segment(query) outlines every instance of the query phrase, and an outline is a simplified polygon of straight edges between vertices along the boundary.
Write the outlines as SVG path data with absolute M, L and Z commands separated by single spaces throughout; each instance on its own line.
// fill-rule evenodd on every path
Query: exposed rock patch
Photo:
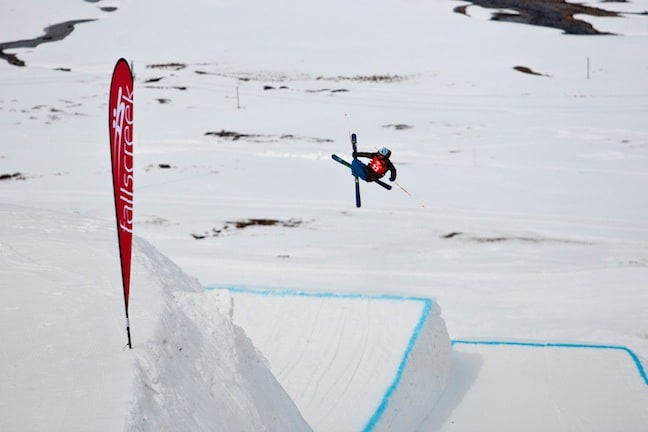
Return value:
M 45 28 L 45 34 L 41 36 L 31 39 L 26 39 L 10 42 L 0 43 L 0 57 L 13 65 L 23 67 L 27 64 L 22 60 L 20 60 L 16 54 L 9 54 L 4 51 L 8 49 L 23 48 L 34 48 L 41 44 L 45 43 L 58 41 L 64 39 L 74 31 L 75 25 L 88 22 L 94 21 L 97 19 L 85 19 L 81 20 L 73 20 L 49 26 Z
M 493 14 L 491 20 L 498 21 L 513 22 L 560 29 L 567 34 L 580 35 L 603 35 L 612 33 L 598 31 L 591 24 L 576 17 L 578 15 L 586 15 L 598 17 L 619 17 L 625 14 L 635 14 L 608 10 L 577 3 L 569 3 L 563 0 L 465 0 L 475 5 L 485 8 L 498 9 Z M 455 7 L 454 11 L 468 16 L 468 5 Z M 648 12 L 643 12 L 642 15 L 648 15 Z
M 293 219 L 283 220 L 264 218 L 252 218 L 248 219 L 244 219 L 236 221 L 228 221 L 220 228 L 214 228 L 210 231 L 200 234 L 192 233 L 191 236 L 195 239 L 204 239 L 208 237 L 216 237 L 228 231 L 239 230 L 254 226 L 261 226 L 265 227 L 272 226 L 289 227 L 289 228 L 301 226 L 305 222 L 300 219 Z

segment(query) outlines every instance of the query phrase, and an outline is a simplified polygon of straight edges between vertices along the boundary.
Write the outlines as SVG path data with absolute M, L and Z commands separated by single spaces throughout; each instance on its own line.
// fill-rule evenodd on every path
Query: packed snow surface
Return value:
M 447 1 L 302 2 L 298 1 L 193 2 L 32 0 L 5 4 L 0 22 L 0 47 L 26 64 L 19 68 L 0 58 L 0 270 L 1 278 L 0 430 L 223 430 L 371 430 L 470 431 L 474 430 L 643 431 L 648 423 L 646 363 L 648 356 L 648 200 L 644 199 L 648 176 L 648 17 L 648 0 L 590 5 L 624 12 L 619 18 L 579 16 L 610 36 L 568 36 L 559 30 L 490 20 L 492 10 L 469 6 L 465 15 L 453 10 L 468 3 Z M 135 243 L 129 312 L 134 349 L 128 350 L 115 226 L 107 126 L 110 74 L 120 56 L 132 63 L 135 76 Z M 389 147 L 399 175 L 392 191 L 362 183 L 362 209 L 355 208 L 352 175 L 329 155 L 350 158 L 349 133 L 357 132 L 360 151 Z M 65 39 L 21 47 L 9 44 L 43 37 L 46 26 L 77 21 Z

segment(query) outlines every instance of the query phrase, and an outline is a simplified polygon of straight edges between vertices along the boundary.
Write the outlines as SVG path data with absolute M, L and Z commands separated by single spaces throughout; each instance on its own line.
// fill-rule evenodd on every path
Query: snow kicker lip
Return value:
M 432 337 L 428 328 L 431 315 L 440 314 L 440 310 L 435 309 L 435 302 L 429 298 L 386 294 L 340 293 L 310 291 L 276 288 L 256 287 L 210 284 L 206 289 L 223 289 L 235 293 L 280 297 L 296 297 L 320 299 L 336 299 L 382 301 L 405 302 L 416 303 L 420 305 L 420 313 L 412 330 L 390 383 L 380 398 L 379 402 L 362 428 L 362 432 L 371 432 L 384 429 L 384 423 L 395 424 L 401 421 L 393 409 L 390 409 L 390 402 L 394 401 L 398 405 L 398 400 L 403 398 L 403 386 L 409 387 L 412 381 L 420 380 L 420 377 L 408 378 L 408 365 L 416 355 L 422 340 L 429 342 L 428 338 Z M 448 347 L 448 354 L 446 376 L 449 368 L 450 341 L 444 324 L 439 316 L 434 316 L 440 321 L 443 332 L 440 338 L 445 340 Z M 445 376 L 443 377 L 443 385 L 439 385 L 439 395 L 434 400 L 438 399 L 445 384 Z M 425 343 L 422 345 L 434 345 Z

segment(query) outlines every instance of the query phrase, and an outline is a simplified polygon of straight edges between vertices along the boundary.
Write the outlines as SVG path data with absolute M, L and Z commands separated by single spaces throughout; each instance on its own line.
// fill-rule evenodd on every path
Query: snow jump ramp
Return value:
M 269 363 L 269 368 L 290 396 L 314 431 L 468 431 L 483 430 L 574 431 L 648 431 L 648 379 L 643 361 L 626 347 L 582 344 L 479 340 L 450 340 L 438 305 L 430 299 L 384 295 L 341 294 L 210 285 L 210 289 L 227 289 L 233 297 L 233 321 L 243 328 Z
M 293 400 L 305 419 L 315 431 L 413 431 L 418 429 L 443 392 L 450 367 L 451 346 L 445 324 L 440 315 L 440 309 L 433 301 L 424 298 L 381 295 L 339 294 L 270 289 L 256 289 L 228 286 L 233 300 L 233 321 L 244 330 L 269 363 L 269 368 Z

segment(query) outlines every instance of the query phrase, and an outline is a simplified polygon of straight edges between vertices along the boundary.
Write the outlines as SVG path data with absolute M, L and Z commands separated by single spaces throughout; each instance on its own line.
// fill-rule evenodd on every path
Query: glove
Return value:
M 352 154 L 353 159 L 354 158 L 357 158 L 357 153 L 355 150 Z
M 394 176 L 390 176 L 389 180 L 390 182 L 394 182 L 396 179 L 396 177 Z

